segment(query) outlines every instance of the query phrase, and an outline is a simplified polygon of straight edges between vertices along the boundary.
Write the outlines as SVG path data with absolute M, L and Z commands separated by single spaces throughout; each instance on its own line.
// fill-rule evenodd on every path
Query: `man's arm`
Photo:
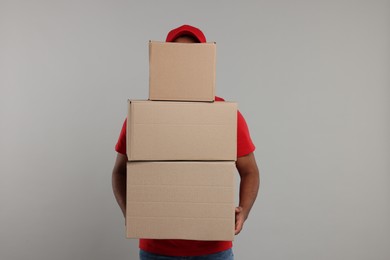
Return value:
M 118 204 L 121 209 L 124 216 L 126 215 L 126 170 L 127 156 L 123 154 L 119 153 L 118 152 L 117 156 L 113 170 L 112 175 L 112 186 L 114 194 Z
M 236 217 L 235 234 L 237 235 L 242 230 L 244 222 L 248 217 L 250 211 L 256 199 L 258 192 L 260 183 L 260 179 L 259 172 L 256 162 L 254 154 L 251 153 L 247 155 L 237 158 L 236 165 L 238 171 L 241 179 L 240 183 L 239 202 L 239 207 L 236 208 Z

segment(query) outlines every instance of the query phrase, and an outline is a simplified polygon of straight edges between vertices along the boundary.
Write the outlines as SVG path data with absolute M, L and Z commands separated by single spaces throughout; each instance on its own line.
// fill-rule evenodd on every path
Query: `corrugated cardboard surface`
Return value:
M 127 162 L 127 203 L 126 222 L 127 238 L 133 238 L 213 240 L 229 241 L 234 239 L 234 184 L 235 162 Z
M 149 45 L 149 100 L 156 100 L 193 101 L 213 101 L 215 94 L 216 49 L 216 43 L 210 43 L 195 44 L 187 43 L 178 43 L 150 42 Z
M 237 136 L 237 104 L 232 102 L 180 102 L 158 101 L 129 101 L 129 107 L 127 124 L 127 155 L 129 161 L 133 161 L 144 160 L 148 161 L 171 160 L 236 160 Z

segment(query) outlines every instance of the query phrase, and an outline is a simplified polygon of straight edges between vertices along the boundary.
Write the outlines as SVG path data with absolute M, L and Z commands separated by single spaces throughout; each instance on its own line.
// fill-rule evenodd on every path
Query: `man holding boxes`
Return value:
M 150 84 L 149 101 L 129 101 L 128 117 L 124 124 L 115 148 L 118 153 L 112 176 L 113 188 L 116 199 L 126 219 L 127 238 L 140 238 L 140 259 L 179 259 L 184 256 L 188 259 L 233 259 L 232 246 L 233 236 L 240 232 L 256 198 L 259 187 L 259 173 L 253 152 L 255 148 L 251 140 L 245 119 L 237 109 L 235 104 L 214 96 L 215 74 L 215 43 L 207 43 L 204 34 L 195 27 L 184 25 L 169 32 L 165 43 L 150 42 Z M 239 206 L 234 209 L 234 167 L 238 170 L 240 177 Z

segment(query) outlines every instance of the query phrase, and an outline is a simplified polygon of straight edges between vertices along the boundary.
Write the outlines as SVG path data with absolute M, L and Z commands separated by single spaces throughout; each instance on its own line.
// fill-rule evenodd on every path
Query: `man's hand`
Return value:
M 244 214 L 242 207 L 241 208 L 240 206 L 235 208 L 235 235 L 238 235 L 242 229 L 243 227 L 243 225 L 246 219 L 246 215 L 245 217 Z

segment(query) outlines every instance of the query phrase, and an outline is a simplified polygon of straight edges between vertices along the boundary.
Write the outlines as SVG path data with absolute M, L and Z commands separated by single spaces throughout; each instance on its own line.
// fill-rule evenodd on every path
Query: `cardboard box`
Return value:
M 234 195 L 235 163 L 231 161 L 225 162 L 127 162 L 127 196 L 126 229 L 127 238 L 174 239 L 211 240 L 229 241 L 234 239 L 235 208 Z
M 156 100 L 187 101 L 214 101 L 215 93 L 216 50 L 216 43 L 204 43 L 200 44 L 182 43 L 149 42 L 149 100 Z
M 127 155 L 129 161 L 190 160 L 236 160 L 237 138 L 237 104 L 232 102 L 215 102 L 211 103 L 201 102 L 180 102 L 158 101 L 129 101 L 127 127 Z

